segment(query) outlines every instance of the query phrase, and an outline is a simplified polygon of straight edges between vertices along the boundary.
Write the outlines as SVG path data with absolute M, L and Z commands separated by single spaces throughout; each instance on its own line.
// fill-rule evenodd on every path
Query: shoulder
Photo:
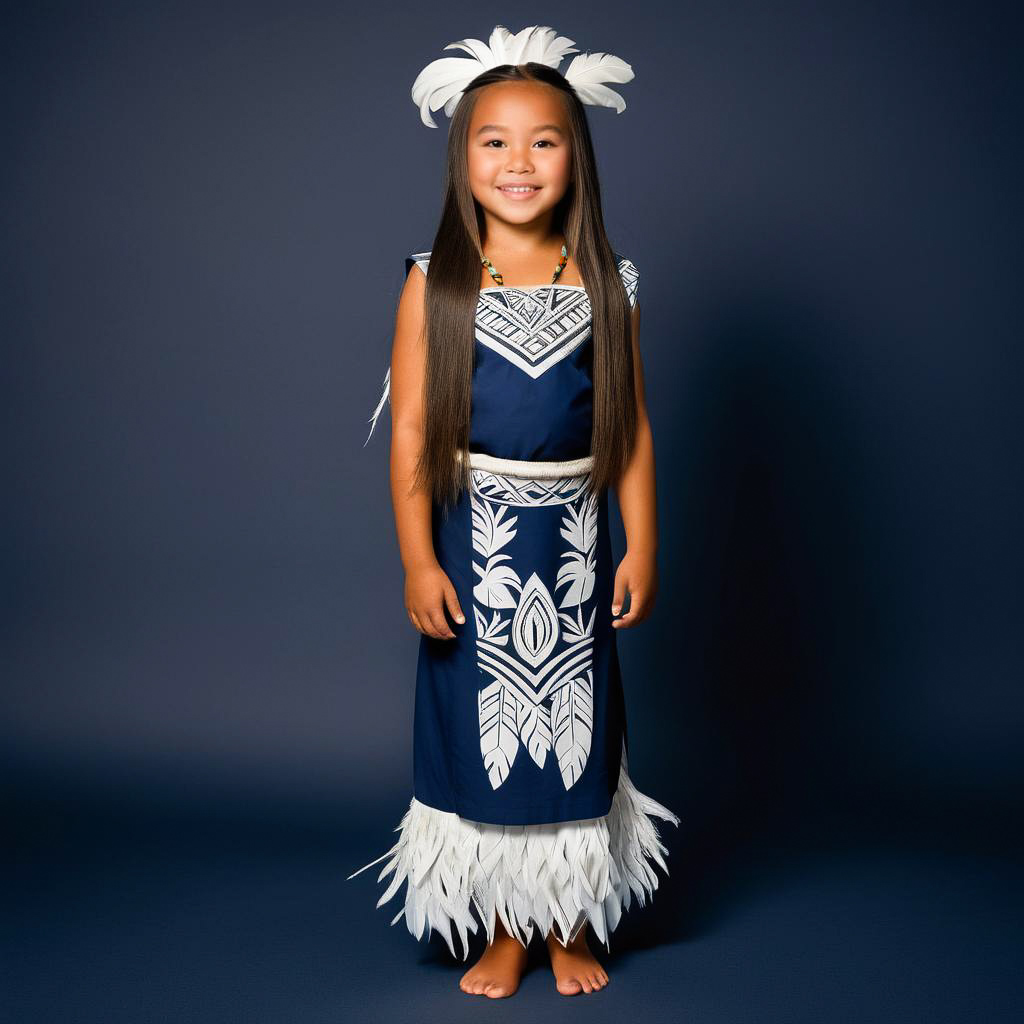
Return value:
M 634 263 L 628 258 L 619 253 L 615 253 L 619 272 L 624 284 L 631 306 L 636 306 L 638 290 L 639 271 Z
M 407 277 L 414 264 L 418 265 L 425 276 L 427 272 L 431 251 L 427 251 L 415 252 L 405 257 L 405 269 Z

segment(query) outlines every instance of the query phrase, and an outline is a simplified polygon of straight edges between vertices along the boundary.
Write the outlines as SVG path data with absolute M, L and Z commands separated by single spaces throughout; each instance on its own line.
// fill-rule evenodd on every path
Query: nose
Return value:
M 532 171 L 533 167 L 532 162 L 529 157 L 529 150 L 521 150 L 510 148 L 507 169 L 514 173 L 518 171 L 528 172 Z

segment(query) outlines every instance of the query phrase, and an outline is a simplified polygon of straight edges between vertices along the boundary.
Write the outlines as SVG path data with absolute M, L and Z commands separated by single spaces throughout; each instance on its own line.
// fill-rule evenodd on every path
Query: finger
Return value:
M 627 580 L 625 574 L 617 574 L 615 579 L 614 590 L 612 605 L 612 612 L 614 616 L 618 616 L 624 602 L 627 590 Z
M 443 604 L 436 604 L 427 611 L 430 623 L 435 632 L 431 634 L 440 639 L 454 638 L 454 634 L 451 629 L 445 617 Z
M 412 623 L 416 630 L 422 633 L 423 629 L 417 616 L 414 610 L 413 611 L 410 607 L 407 612 Z
M 429 608 L 421 606 L 410 614 L 414 615 L 419 631 L 426 636 L 440 638 L 437 633 L 434 625 L 431 620 Z
M 634 625 L 642 619 L 644 605 L 643 598 L 641 594 L 630 591 L 630 604 L 629 611 L 621 617 L 613 621 L 613 626 L 620 628 L 628 628 Z
M 460 624 L 465 623 L 465 618 L 463 614 L 453 585 L 449 580 L 444 589 L 444 595 L 447 608 L 453 619 Z

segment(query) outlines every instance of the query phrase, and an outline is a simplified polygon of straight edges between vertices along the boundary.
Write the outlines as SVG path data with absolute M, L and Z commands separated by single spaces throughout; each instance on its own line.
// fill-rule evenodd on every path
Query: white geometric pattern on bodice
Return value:
M 584 288 L 554 285 L 525 289 L 510 287 L 481 291 L 476 317 L 476 338 L 483 345 L 503 356 L 535 379 L 556 363 L 567 356 L 590 336 L 591 314 L 589 299 Z
M 498 286 L 481 289 L 476 312 L 476 339 L 535 379 L 570 354 L 591 336 L 592 311 L 586 290 L 581 286 L 561 285 L 557 283 L 532 287 Z M 630 260 L 620 257 L 618 267 L 631 307 L 635 306 L 639 273 Z M 430 256 L 430 251 L 414 254 L 412 258 L 426 275 Z

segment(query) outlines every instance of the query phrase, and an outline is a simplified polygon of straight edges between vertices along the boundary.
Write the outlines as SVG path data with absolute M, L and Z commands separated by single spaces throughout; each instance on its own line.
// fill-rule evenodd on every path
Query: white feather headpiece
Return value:
M 579 53 L 572 40 L 558 35 L 554 29 L 544 26 L 528 26 L 515 35 L 500 24 L 493 29 L 488 44 L 476 39 L 467 39 L 448 44 L 444 49 L 460 48 L 471 54 L 470 58 L 440 58 L 431 62 L 418 75 L 412 87 L 412 99 L 420 109 L 421 119 L 427 127 L 438 127 L 429 113 L 444 107 L 445 114 L 450 118 L 468 84 L 485 70 L 504 65 L 518 65 L 534 61 L 556 69 L 564 56 L 570 53 L 578 53 L 562 73 L 583 103 L 611 107 L 621 114 L 627 105 L 619 94 L 606 86 L 605 82 L 624 83 L 633 79 L 634 73 L 630 65 L 619 58 L 606 53 Z

